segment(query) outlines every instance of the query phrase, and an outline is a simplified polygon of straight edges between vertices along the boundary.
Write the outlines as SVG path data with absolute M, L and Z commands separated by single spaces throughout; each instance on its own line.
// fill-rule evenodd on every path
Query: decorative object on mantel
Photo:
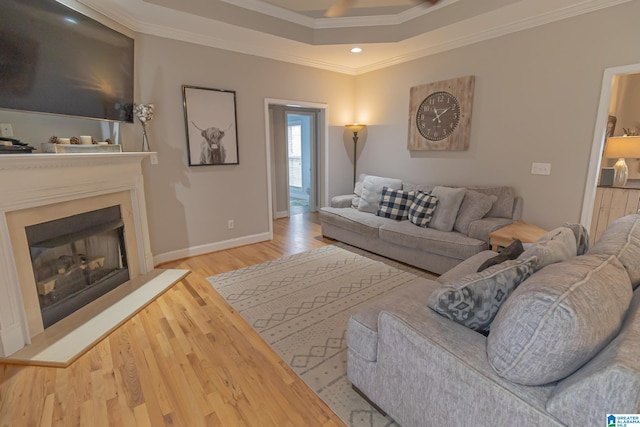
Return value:
M 640 158 L 640 136 L 623 136 L 621 137 L 611 137 L 607 139 L 607 142 L 604 155 L 607 158 L 618 158 L 618 160 L 613 167 L 615 172 L 613 185 L 617 187 L 624 187 L 628 178 L 628 167 L 624 158 Z
M 353 169 L 354 187 L 357 181 L 356 170 L 357 147 L 358 137 L 358 132 L 359 132 L 367 127 L 363 124 L 354 123 L 354 124 L 345 125 L 345 127 L 353 133 L 354 149 Z
M 409 124 L 407 150 L 438 150 L 461 151 L 469 149 L 469 144 L 471 121 L 471 116 L 475 83 L 475 76 L 468 76 L 412 87 L 410 91 Z
M 141 123 L 143 127 L 143 139 L 141 152 L 146 152 L 151 151 L 148 140 L 146 127 L 148 122 L 152 120 L 154 112 L 154 104 L 152 103 L 150 104 L 134 104 L 133 110 L 135 115 Z
M 99 142 L 96 144 L 78 144 L 78 145 L 54 143 L 41 143 L 41 152 L 44 153 L 105 153 L 122 152 L 122 146 L 120 145 L 110 144 L 106 142 Z

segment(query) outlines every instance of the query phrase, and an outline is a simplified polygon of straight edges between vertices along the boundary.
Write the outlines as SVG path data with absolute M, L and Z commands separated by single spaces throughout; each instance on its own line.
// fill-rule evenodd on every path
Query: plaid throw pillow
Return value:
M 413 203 L 411 205 L 408 212 L 408 219 L 414 224 L 421 227 L 427 227 L 429 224 L 432 218 L 438 202 L 438 198 L 430 193 L 418 192 L 414 197 Z
M 394 190 L 385 186 L 382 190 L 381 199 L 379 203 L 376 215 L 378 216 L 385 217 L 397 220 L 403 220 L 408 218 L 408 211 L 414 199 L 415 192 L 408 192 L 400 190 Z

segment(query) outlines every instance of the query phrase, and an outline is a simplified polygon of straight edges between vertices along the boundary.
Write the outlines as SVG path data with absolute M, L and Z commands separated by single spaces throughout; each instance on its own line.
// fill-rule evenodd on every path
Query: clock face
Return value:
M 460 105 L 455 96 L 448 92 L 440 91 L 431 94 L 425 98 L 418 108 L 416 116 L 416 126 L 420 134 L 429 141 L 439 141 L 444 139 L 451 135 L 458 125 L 460 120 L 461 110 Z

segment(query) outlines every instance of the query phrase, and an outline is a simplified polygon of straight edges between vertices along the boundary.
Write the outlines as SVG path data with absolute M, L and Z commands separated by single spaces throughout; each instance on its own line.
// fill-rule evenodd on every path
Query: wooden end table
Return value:
M 508 246 L 516 239 L 520 240 L 524 243 L 533 243 L 545 234 L 547 233 L 547 231 L 537 226 L 522 221 L 518 221 L 497 230 L 489 233 L 491 249 L 498 252 L 499 248 Z

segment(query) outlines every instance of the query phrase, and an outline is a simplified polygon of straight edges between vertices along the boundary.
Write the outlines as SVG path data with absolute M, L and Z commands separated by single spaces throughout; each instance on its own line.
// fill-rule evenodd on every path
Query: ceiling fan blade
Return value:
M 344 15 L 348 10 L 351 6 L 355 0 L 338 0 L 326 11 L 325 16 L 331 18 L 340 17 Z

